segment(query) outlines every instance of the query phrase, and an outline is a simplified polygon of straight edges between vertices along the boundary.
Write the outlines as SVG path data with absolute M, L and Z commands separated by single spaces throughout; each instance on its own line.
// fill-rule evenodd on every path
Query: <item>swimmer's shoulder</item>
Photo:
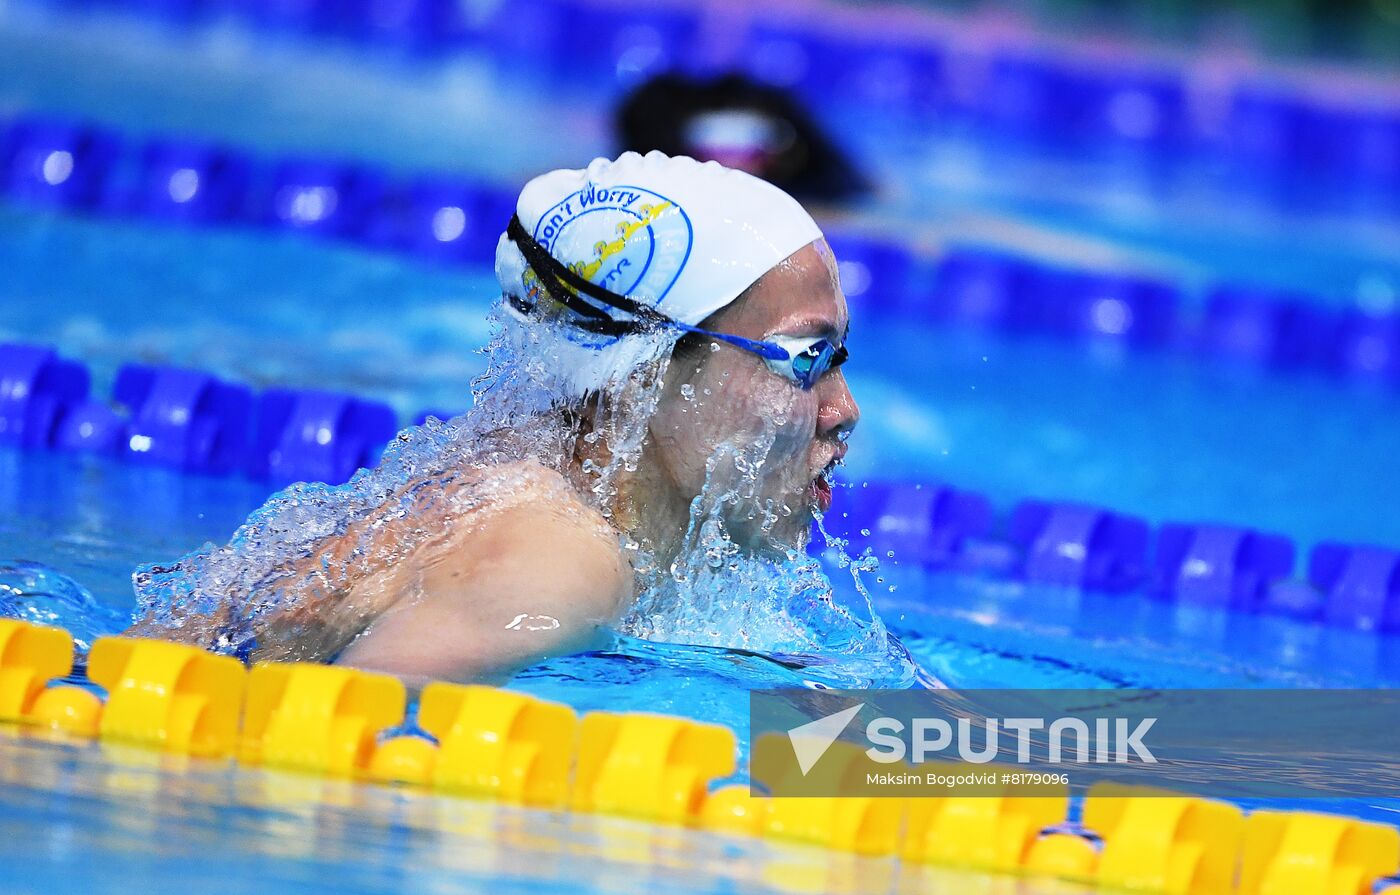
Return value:
M 578 493 L 573 484 L 562 474 L 531 459 L 493 466 L 484 473 L 495 480 L 490 490 L 495 494 L 492 510 L 476 532 L 480 554 L 494 564 L 529 565 L 532 573 L 548 578 L 575 577 L 605 601 L 610 598 L 620 602 L 632 594 L 633 574 L 616 528 Z
M 606 534 L 614 541 L 616 532 L 599 511 L 585 501 L 570 481 L 560 472 L 533 459 L 524 459 L 483 468 L 476 475 L 485 497 L 484 503 L 501 512 L 517 511 L 527 515 L 556 516 L 566 524 L 583 526 Z
M 436 520 L 419 519 L 420 524 L 439 527 L 439 534 L 395 566 L 382 590 L 392 598 L 336 660 L 343 664 L 417 678 L 460 680 L 503 680 L 516 670 L 542 658 L 601 648 L 607 641 L 608 629 L 630 604 L 633 576 L 615 529 L 571 487 L 565 476 L 533 463 L 511 463 L 459 471 L 454 480 L 461 490 L 446 497 L 462 512 Z

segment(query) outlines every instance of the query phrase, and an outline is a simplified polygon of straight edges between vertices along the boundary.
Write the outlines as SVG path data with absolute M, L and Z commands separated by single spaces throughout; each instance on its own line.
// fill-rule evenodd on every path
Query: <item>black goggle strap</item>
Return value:
M 541 280 L 548 294 L 582 317 L 573 323 L 580 328 L 607 335 L 622 335 L 639 331 L 644 325 L 672 327 L 717 339 L 771 360 L 787 360 L 790 356 L 786 350 L 774 344 L 707 330 L 676 320 L 655 309 L 608 290 L 582 277 L 560 262 L 525 230 L 517 215 L 512 217 L 507 227 L 507 237 L 517 245 L 529 266 Z M 582 300 L 580 294 L 588 296 L 608 306 L 632 315 L 638 319 L 631 321 L 616 320 L 604 311 Z M 520 311 L 527 313 L 532 310 L 512 294 L 511 303 Z
M 672 325 L 674 321 L 654 309 L 592 283 L 557 260 L 525 230 L 518 217 L 513 216 L 507 227 L 507 235 L 520 249 L 527 263 L 539 278 L 550 296 L 584 318 L 576 323 L 582 328 L 610 335 L 622 335 L 637 331 L 644 325 Z M 605 305 L 632 315 L 638 319 L 633 321 L 616 320 L 605 311 L 582 300 L 579 295 L 585 295 Z

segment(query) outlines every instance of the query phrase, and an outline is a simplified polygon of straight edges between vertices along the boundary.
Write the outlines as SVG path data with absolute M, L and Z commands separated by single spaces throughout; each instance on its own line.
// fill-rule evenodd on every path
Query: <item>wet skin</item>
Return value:
M 391 568 L 354 586 L 347 605 L 382 607 L 369 627 L 340 653 L 337 662 L 415 679 L 499 680 L 544 657 L 575 652 L 600 644 L 606 629 L 632 602 L 635 580 L 615 529 L 555 472 L 525 464 L 510 470 L 522 480 L 509 504 L 448 531 Z M 670 364 L 637 471 L 621 479 L 614 518 L 665 562 L 686 529 L 692 502 L 705 486 L 708 462 L 722 446 L 758 441 L 768 447 L 752 498 L 728 512 L 725 525 L 734 541 L 750 547 L 798 545 L 810 526 L 812 508 L 825 509 L 831 494 L 824 473 L 845 454 L 845 441 L 860 415 L 840 368 L 829 372 L 809 391 L 772 372 L 758 356 L 726 345 L 714 350 L 708 342 L 677 355 Z M 704 324 L 706 328 L 761 340 L 774 335 L 817 336 L 843 342 L 849 317 L 830 251 L 820 240 L 793 254 Z
M 756 496 L 726 520 L 731 538 L 748 547 L 796 545 L 808 530 L 812 505 L 824 511 L 830 504 L 830 489 L 823 472 L 845 455 L 845 439 L 858 423 L 859 411 L 840 368 L 828 372 L 809 391 L 774 373 L 755 355 L 726 344 L 704 339 L 699 348 L 676 356 L 668 370 L 663 398 L 649 425 L 649 440 L 630 492 L 644 496 L 646 507 L 641 524 L 663 546 L 685 529 L 692 500 L 704 488 L 708 464 L 722 445 L 762 444 L 766 449 Z M 704 328 L 761 340 L 777 335 L 824 337 L 840 345 L 850 327 L 847 307 L 837 279 L 835 261 L 823 240 L 797 252 L 765 275 L 740 298 L 705 321 Z M 777 517 L 765 533 L 761 512 L 766 506 Z

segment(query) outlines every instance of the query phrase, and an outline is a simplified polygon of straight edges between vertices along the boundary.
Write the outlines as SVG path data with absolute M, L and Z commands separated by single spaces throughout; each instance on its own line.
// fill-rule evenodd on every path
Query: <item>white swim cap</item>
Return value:
M 628 151 L 613 162 L 599 157 L 585 169 L 559 169 L 532 179 L 521 192 L 515 211 L 524 230 L 557 260 L 592 283 L 693 326 L 731 302 L 769 270 L 823 234 L 798 202 L 775 186 L 742 171 L 653 151 L 644 156 Z M 574 313 L 540 296 L 539 279 L 514 241 L 503 233 L 496 249 L 496 272 L 510 314 L 522 327 L 550 328 L 551 338 L 530 340 L 547 354 L 575 397 L 625 378 L 640 362 L 657 351 L 656 337 L 598 334 L 563 323 L 550 325 L 549 318 L 574 319 Z M 669 329 L 663 336 L 672 341 L 682 333 Z

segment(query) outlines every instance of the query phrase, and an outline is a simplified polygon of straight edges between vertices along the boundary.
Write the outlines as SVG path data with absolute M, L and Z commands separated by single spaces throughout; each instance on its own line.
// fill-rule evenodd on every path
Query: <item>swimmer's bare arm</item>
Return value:
M 602 644 L 605 628 L 631 600 L 632 576 L 616 538 L 600 517 L 595 521 L 576 513 L 562 513 L 554 506 L 527 503 L 502 511 L 460 538 L 450 537 L 411 555 L 393 570 L 394 601 L 337 659 L 338 663 L 397 675 L 408 679 L 501 680 L 540 658 L 585 650 Z

